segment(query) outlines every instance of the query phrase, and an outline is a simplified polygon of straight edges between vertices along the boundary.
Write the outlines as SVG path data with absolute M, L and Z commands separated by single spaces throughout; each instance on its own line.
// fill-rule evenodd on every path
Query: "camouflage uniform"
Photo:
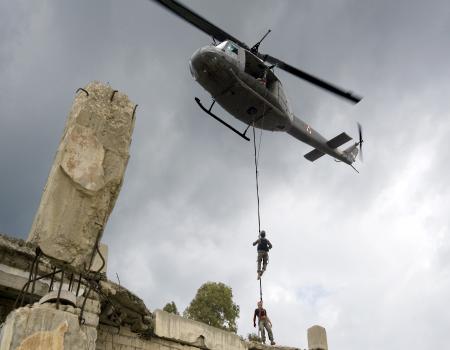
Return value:
M 266 319 L 260 319 L 258 323 L 259 329 L 259 331 L 261 335 L 261 339 L 264 344 L 266 341 L 265 330 L 267 330 L 269 341 L 274 344 L 273 335 L 270 322 Z
M 269 260 L 268 252 L 264 251 L 258 251 L 257 254 L 257 270 L 258 274 L 262 274 L 265 270 Z M 262 264 L 262 271 L 261 268 L 261 262 Z
M 260 238 L 254 242 L 253 241 L 253 246 L 257 245 L 257 270 L 258 278 L 261 278 L 260 277 L 266 269 L 269 260 L 268 251 L 272 248 L 272 244 L 269 240 L 265 238 L 265 231 L 261 231 Z M 261 262 L 262 264 L 262 270 L 261 267 Z

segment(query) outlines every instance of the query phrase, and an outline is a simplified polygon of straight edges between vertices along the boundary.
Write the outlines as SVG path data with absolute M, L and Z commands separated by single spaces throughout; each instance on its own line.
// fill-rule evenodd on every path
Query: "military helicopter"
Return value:
M 337 148 L 353 139 L 344 132 L 329 140 L 324 137 L 306 123 L 294 115 L 287 100 L 281 83 L 273 71 L 274 67 L 284 70 L 312 84 L 354 103 L 358 103 L 362 98 L 351 92 L 338 87 L 290 65 L 270 55 L 258 52 L 261 43 L 270 32 L 270 29 L 256 44 L 251 47 L 211 23 L 176 0 L 153 0 L 207 34 L 213 38 L 213 44 L 201 48 L 194 52 L 189 62 L 190 71 L 194 79 L 211 94 L 213 101 L 207 109 L 196 96 L 195 100 L 202 110 L 215 119 L 246 140 L 251 140 L 245 135 L 250 126 L 271 131 L 284 131 L 301 141 L 313 147 L 313 150 L 303 156 L 312 162 L 326 154 L 351 166 L 357 171 L 352 165 L 358 154 L 358 148 L 362 151 L 363 140 L 361 127 L 358 123 L 359 141 L 342 151 Z M 243 133 L 239 131 L 212 112 L 212 108 L 216 102 L 232 115 L 248 126 Z

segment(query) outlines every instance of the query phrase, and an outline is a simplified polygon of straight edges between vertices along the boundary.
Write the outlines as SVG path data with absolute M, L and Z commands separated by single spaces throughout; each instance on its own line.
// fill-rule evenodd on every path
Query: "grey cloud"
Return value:
M 312 164 L 302 157 L 310 148 L 283 134 L 263 132 L 261 145 L 260 172 L 262 223 L 274 245 L 264 285 L 265 302 L 272 319 L 278 343 L 306 347 L 305 329 L 317 322 L 327 327 L 330 348 L 358 348 L 441 347 L 448 342 L 445 297 L 448 293 L 448 175 L 449 171 L 448 110 L 449 5 L 444 0 L 427 3 L 416 1 L 363 1 L 287 2 L 254 1 L 208 2 L 193 0 L 185 3 L 248 44 L 255 43 L 268 27 L 273 30 L 260 49 L 332 82 L 364 94 L 364 100 L 355 107 L 278 71 L 295 113 L 330 138 L 343 131 L 356 136 L 356 120 L 363 124 L 365 135 L 365 163 L 359 165 L 360 175 L 326 157 Z M 122 283 L 142 296 L 152 310 L 173 299 L 182 310 L 205 280 L 229 282 L 241 309 L 239 334 L 252 332 L 251 316 L 259 293 L 255 275 L 255 253 L 251 243 L 257 232 L 256 203 L 252 146 L 203 115 L 192 100 L 195 95 L 206 101 L 209 97 L 190 77 L 187 63 L 191 53 L 211 39 L 149 1 L 116 1 L 48 1 L 33 5 L 16 2 L 0 4 L 0 70 L 2 77 L 0 100 L 0 231 L 25 238 L 37 207 L 75 90 L 93 79 L 109 82 L 139 104 L 130 160 L 120 198 L 105 230 L 104 241 L 110 246 L 109 275 L 113 280 L 117 271 Z M 314 304 L 308 301 L 316 287 L 323 292 Z M 217 112 L 239 127 L 244 126 L 218 108 Z

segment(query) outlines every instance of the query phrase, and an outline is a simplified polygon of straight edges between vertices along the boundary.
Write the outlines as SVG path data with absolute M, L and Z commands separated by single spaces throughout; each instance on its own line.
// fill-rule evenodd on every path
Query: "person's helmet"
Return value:
M 264 238 L 266 234 L 266 233 L 263 229 L 260 233 L 260 236 Z

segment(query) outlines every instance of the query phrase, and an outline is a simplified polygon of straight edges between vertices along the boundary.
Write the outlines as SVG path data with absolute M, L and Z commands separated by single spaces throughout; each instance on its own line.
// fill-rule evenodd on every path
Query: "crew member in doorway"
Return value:
M 268 262 L 269 259 L 268 252 L 272 247 L 272 245 L 269 240 L 265 238 L 266 234 L 264 230 L 260 231 L 260 235 L 259 239 L 254 242 L 253 241 L 253 246 L 257 245 L 257 279 L 260 279 L 262 275 L 266 269 Z M 262 264 L 262 270 L 261 267 L 261 262 Z
M 273 338 L 272 328 L 272 324 L 268 316 L 266 311 L 263 307 L 263 303 L 260 300 L 257 304 L 258 307 L 255 310 L 253 319 L 254 327 L 256 327 L 256 317 L 258 317 L 258 326 L 262 341 L 265 344 L 266 339 L 265 334 L 265 330 L 267 330 L 268 335 L 270 342 L 271 345 L 275 345 Z

